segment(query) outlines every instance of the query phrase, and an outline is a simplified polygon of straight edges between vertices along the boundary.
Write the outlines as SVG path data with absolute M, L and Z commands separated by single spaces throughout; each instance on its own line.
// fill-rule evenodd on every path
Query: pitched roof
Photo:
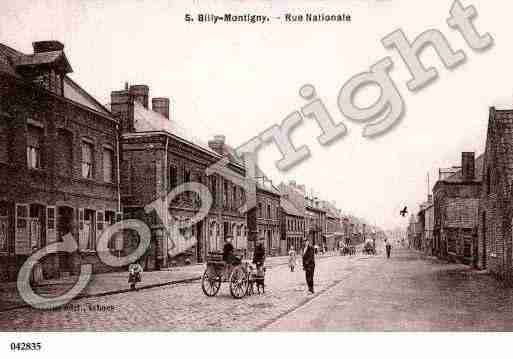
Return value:
M 0 43 L 0 72 L 6 73 L 19 79 L 23 79 L 23 76 L 16 71 L 16 66 L 36 65 L 41 64 L 50 63 L 57 60 L 65 61 L 65 66 L 69 66 L 68 62 L 63 51 L 51 51 L 27 55 L 13 49 L 6 45 Z M 103 106 L 92 96 L 79 85 L 74 82 L 70 77 L 64 76 L 63 80 L 64 84 L 63 89 L 64 93 L 64 97 L 105 115 L 111 116 L 110 112 Z
M 474 181 L 482 181 L 483 174 L 484 160 L 485 157 L 483 152 L 483 154 L 482 154 L 476 158 L 475 163 L 475 174 Z M 455 183 L 464 182 L 463 178 L 462 177 L 462 171 L 461 169 L 456 172 L 445 179 L 444 182 Z
M 63 51 L 50 51 L 48 52 L 36 53 L 28 55 L 19 56 L 15 62 L 16 66 L 38 65 L 52 63 L 58 60 L 63 55 Z
M 301 213 L 289 199 L 282 196 L 280 199 L 280 204 L 283 209 L 287 214 L 296 216 L 301 217 L 302 215 Z
M 272 182 L 259 167 L 257 164 L 255 168 L 256 182 L 256 188 L 264 190 L 270 192 L 276 195 L 281 195 L 280 191 L 272 183 Z M 237 152 L 234 148 L 226 144 L 225 144 L 223 149 L 223 153 L 227 154 L 228 158 L 232 161 L 239 164 L 243 167 L 245 167 L 244 160 Z
M 214 151 L 205 143 L 191 133 L 177 122 L 178 121 L 168 119 L 159 113 L 153 111 L 145 108 L 142 104 L 137 101 L 134 101 L 134 127 L 137 132 L 156 131 L 163 131 L 185 140 L 216 156 L 217 158 L 218 154 Z

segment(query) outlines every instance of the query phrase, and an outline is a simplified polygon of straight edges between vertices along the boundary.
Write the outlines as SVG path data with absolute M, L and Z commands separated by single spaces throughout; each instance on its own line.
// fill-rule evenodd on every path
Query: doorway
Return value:
M 73 225 L 73 216 L 74 212 L 73 208 L 65 206 L 57 208 L 57 219 L 58 241 L 62 242 L 64 237 L 70 233 L 74 238 L 75 236 Z M 72 272 L 72 261 L 71 254 L 67 253 L 61 253 L 59 258 L 60 266 L 61 271 L 66 272 Z

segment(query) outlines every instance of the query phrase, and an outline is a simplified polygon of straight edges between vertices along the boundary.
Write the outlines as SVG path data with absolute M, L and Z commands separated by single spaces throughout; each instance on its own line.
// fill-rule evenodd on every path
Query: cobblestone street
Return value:
M 423 256 L 410 250 L 395 248 L 389 261 L 385 258 L 382 249 L 377 256 L 327 257 L 318 260 L 316 270 L 316 295 L 307 295 L 303 271 L 297 270 L 292 274 L 286 265 L 275 266 L 266 273 L 266 294 L 252 296 L 238 301 L 232 298 L 227 285 L 223 284 L 217 297 L 209 298 L 203 294 L 199 281 L 95 298 L 87 298 L 74 301 L 72 307 L 55 311 L 40 311 L 28 308 L 0 312 L 0 330 L 14 331 L 35 330 L 181 330 L 376 330 L 513 330 L 512 290 L 503 288 L 486 274 L 470 270 L 467 266 L 447 263 Z

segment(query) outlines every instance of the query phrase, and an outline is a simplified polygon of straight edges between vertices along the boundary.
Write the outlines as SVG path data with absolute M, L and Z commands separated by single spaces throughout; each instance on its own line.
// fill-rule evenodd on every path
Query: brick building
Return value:
M 344 235 L 343 235 L 341 223 L 341 217 L 340 212 L 333 203 L 326 201 L 322 201 L 322 206 L 326 211 L 325 234 L 325 244 L 329 250 L 333 250 L 337 247 L 340 240 L 343 240 Z
M 321 247 L 326 245 L 326 210 L 322 208 L 321 201 L 317 197 L 313 197 L 305 196 L 306 212 L 306 233 L 307 237 L 312 241 L 312 244 Z
M 298 252 L 304 248 L 305 228 L 305 216 L 306 212 L 305 207 L 305 200 L 303 192 L 297 186 L 295 181 L 289 181 L 289 183 L 280 183 L 279 188 L 281 195 L 282 220 L 281 223 L 283 245 L 286 253 L 291 246 L 294 246 L 295 250 Z
M 64 235 L 70 233 L 79 243 L 79 251 L 72 254 L 58 254 L 46 256 L 43 262 L 43 277 L 56 277 L 61 273 L 78 273 L 81 264 L 92 263 L 94 273 L 113 269 L 101 264 L 96 253 L 97 241 L 103 229 L 114 223 L 120 209 L 118 197 L 117 121 L 111 116 L 110 112 L 68 76 L 72 69 L 64 52 L 64 45 L 57 41 L 42 41 L 33 43 L 34 54 L 24 54 L 0 43 L 0 272 L 4 279 L 13 280 L 19 268 L 32 252 L 56 241 L 61 241 Z
M 281 212 L 280 192 L 266 177 L 258 178 L 256 188 L 257 206 L 254 211 L 248 211 L 248 227 L 250 231 L 254 228 L 254 223 L 256 223 L 257 238 L 264 238 L 266 251 L 270 256 L 283 254 L 284 244 L 281 243 L 281 230 L 280 226 Z
M 512 215 L 513 211 L 512 204 L 512 193 L 511 188 L 513 181 L 513 110 L 499 110 L 492 107 L 489 112 L 489 119 L 483 168 L 483 177 L 481 189 L 481 199 L 479 204 L 478 253 L 477 266 L 488 270 L 497 277 L 511 283 L 513 278 L 512 271 Z
M 479 156 L 476 160 L 473 152 L 463 152 L 461 169 L 451 168 L 449 175 L 441 169 L 440 176 L 433 189 L 434 203 L 434 225 L 433 229 L 434 241 L 434 254 L 441 258 L 445 258 L 470 264 L 477 260 L 477 239 L 478 211 L 482 179 L 484 156 Z
M 434 206 L 433 202 L 432 195 L 428 195 L 428 201 L 422 205 L 423 218 L 424 226 L 423 224 L 422 245 L 422 250 L 427 254 L 432 255 L 433 247 L 433 241 L 434 219 Z
M 280 221 L 281 217 L 280 200 L 280 191 L 258 166 L 255 169 L 255 176 L 254 180 L 256 188 L 256 206 L 252 208 L 246 213 L 247 225 L 247 250 L 250 256 L 254 249 L 254 245 L 257 240 L 263 240 L 267 255 L 278 255 L 283 246 L 280 242 L 281 234 Z M 234 148 L 224 143 L 226 138 L 221 135 L 215 137 L 221 140 L 223 144 L 218 148 L 222 148 L 223 154 L 228 156 L 231 162 L 238 164 L 245 169 L 244 158 L 238 154 Z
M 246 248 L 246 217 L 236 209 L 245 202 L 245 194 L 242 188 L 217 174 L 206 176 L 205 169 L 223 158 L 224 138 L 217 138 L 207 145 L 195 137 L 175 120 L 170 117 L 169 98 L 152 98 L 152 109 L 149 109 L 149 87 L 144 85 L 134 85 L 111 93 L 111 112 L 119 121 L 122 129 L 121 144 L 121 199 L 125 217 L 142 219 L 149 225 L 152 231 L 151 247 L 146 256 L 146 267 L 151 270 L 173 265 L 203 261 L 207 252 L 222 250 L 224 237 L 233 236 L 233 244 L 240 249 Z M 207 217 L 197 223 L 192 224 L 191 219 L 199 210 L 201 203 L 200 197 L 196 192 L 186 191 L 172 198 L 167 195 L 174 189 L 181 185 L 190 182 L 201 183 L 209 188 L 212 195 L 213 203 Z M 228 167 L 243 178 L 245 170 L 240 164 L 230 161 Z

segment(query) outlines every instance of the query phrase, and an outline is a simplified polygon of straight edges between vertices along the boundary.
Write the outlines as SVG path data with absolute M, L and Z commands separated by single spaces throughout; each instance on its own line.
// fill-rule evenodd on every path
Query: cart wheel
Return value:
M 249 276 L 246 270 L 242 266 L 238 266 L 233 269 L 229 279 L 230 286 L 230 290 L 231 294 L 234 298 L 239 299 L 243 298 L 247 294 L 249 283 Z
M 215 277 L 214 275 L 211 275 L 209 270 L 207 269 L 204 273 L 202 279 L 202 289 L 205 295 L 211 297 L 216 295 L 220 289 L 221 283 L 220 279 Z

